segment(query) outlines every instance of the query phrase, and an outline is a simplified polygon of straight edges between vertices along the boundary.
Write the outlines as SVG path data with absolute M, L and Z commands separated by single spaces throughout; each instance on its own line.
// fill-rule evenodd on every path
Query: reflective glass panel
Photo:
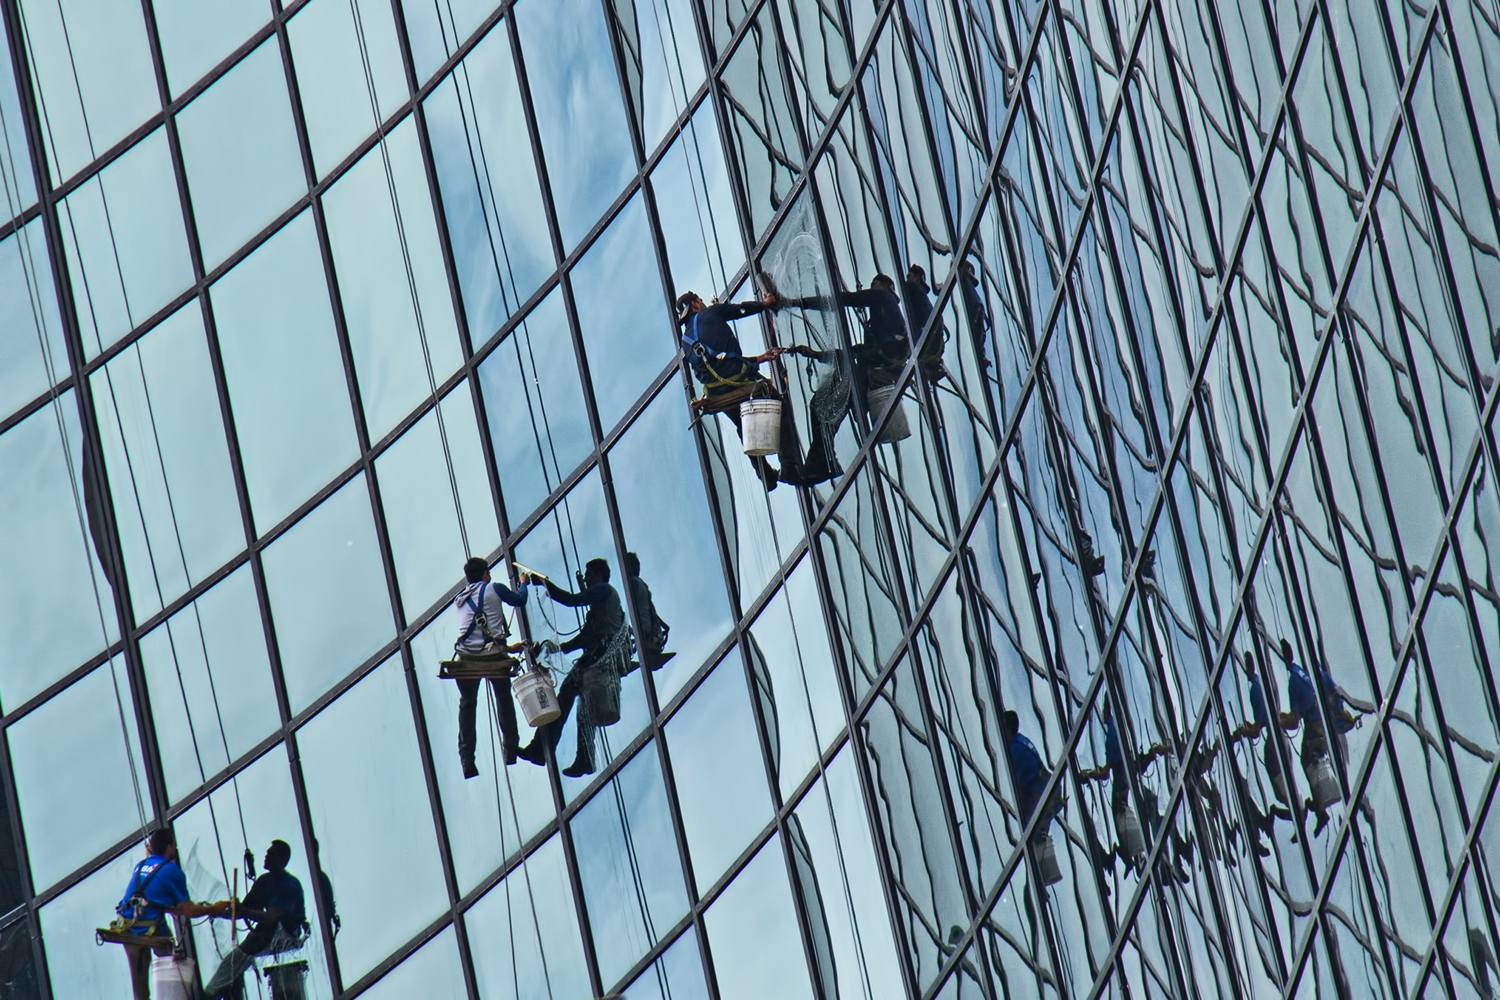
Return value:
M 0 413 L 8 414 L 69 374 L 69 365 L 57 308 L 57 300 L 42 225 L 38 219 L 0 242 Z
M 450 926 L 378 981 L 371 989 L 360 995 L 375 1000 L 405 1000 L 412 997 L 430 997 L 434 1000 L 465 1000 L 467 993 L 459 957 L 455 932 Z
M 719 995 L 727 1000 L 751 1000 L 758 997 L 810 998 L 814 997 L 787 878 L 781 838 L 773 836 L 708 909 L 705 919 Z
M 259 26 L 269 20 L 270 8 L 265 4 L 235 0 L 152 0 L 155 26 L 160 43 L 169 85 L 174 96 L 179 95 L 251 36 Z

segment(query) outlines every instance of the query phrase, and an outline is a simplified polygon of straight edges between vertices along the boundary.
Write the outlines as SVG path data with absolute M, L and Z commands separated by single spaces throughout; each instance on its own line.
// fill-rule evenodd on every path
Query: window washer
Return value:
M 1122 849 L 1118 855 L 1129 865 L 1134 865 L 1139 873 L 1144 873 L 1146 848 L 1159 831 L 1162 823 L 1156 792 L 1142 779 L 1142 771 L 1159 755 L 1169 751 L 1166 745 L 1158 744 L 1142 754 L 1132 762 L 1128 762 L 1110 706 L 1106 699 L 1103 716 L 1103 723 L 1107 762 L 1111 779 L 1111 805 L 1118 829 L 1136 820 L 1129 808 L 1129 781 L 1132 774 L 1137 778 L 1141 815 L 1139 821 L 1146 837 L 1137 853 Z M 1170 829 L 1174 860 L 1170 867 L 1163 861 L 1162 871 L 1180 883 L 1188 883 L 1190 876 L 1184 864 L 1191 862 L 1192 844 L 1177 833 L 1174 825 Z
M 688 361 L 704 390 L 704 396 L 693 405 L 703 413 L 724 412 L 740 431 L 739 403 L 748 398 L 783 399 L 780 391 L 758 371 L 758 365 L 779 357 L 787 349 L 774 346 L 761 355 L 746 357 L 729 322 L 780 308 L 782 302 L 774 292 L 766 291 L 759 301 L 708 305 L 694 292 L 685 292 L 677 300 L 677 321 L 682 328 L 681 341 Z M 793 422 L 784 413 L 780 429 L 779 452 L 783 467 L 779 469 L 759 455 L 750 459 L 768 492 L 782 480 L 794 485 L 810 485 L 796 468 L 800 451 Z
M 463 566 L 467 585 L 455 598 L 454 606 L 458 614 L 459 635 L 454 647 L 456 657 L 461 661 L 495 666 L 502 676 L 512 672 L 515 659 L 510 655 L 524 648 L 522 643 L 506 645 L 509 627 L 504 614 L 504 603 L 519 608 L 525 605 L 525 589 L 519 594 L 492 580 L 489 566 L 485 559 L 476 556 L 468 559 Z M 475 760 L 476 740 L 476 720 L 480 679 L 474 677 L 457 679 L 459 691 L 458 746 L 464 777 L 471 778 L 479 774 Z M 515 707 L 510 690 L 495 677 L 489 677 L 501 729 L 503 758 L 506 765 L 514 764 L 519 740 Z
M 125 936 L 141 937 L 143 944 L 124 944 L 129 964 L 134 1000 L 150 1000 L 151 955 L 170 955 L 175 947 L 172 927 L 166 918 L 167 914 L 188 918 L 204 916 L 229 916 L 229 902 L 203 903 L 191 901 L 183 871 L 178 863 L 175 836 L 170 828 L 161 828 L 151 832 L 146 841 L 147 857 L 135 866 L 124 894 L 116 909 L 119 918 L 109 927 L 113 941 Z
M 984 301 L 979 280 L 973 260 L 966 258 L 960 263 L 958 281 L 965 308 L 969 328 L 977 357 L 982 368 L 990 368 L 991 362 L 987 353 L 987 332 L 992 324 Z
M 932 316 L 931 289 L 926 277 L 925 269 L 917 264 L 911 264 L 903 280 L 903 290 L 913 338 L 920 337 Z M 928 381 L 932 383 L 947 373 L 942 361 L 944 347 L 948 334 L 946 327 L 940 323 L 919 353 L 919 363 Z
M 226 1000 L 243 997 L 243 974 L 257 956 L 274 954 L 301 947 L 308 931 L 303 890 L 299 880 L 285 870 L 292 853 L 289 844 L 279 839 L 270 842 L 263 859 L 264 871 L 253 883 L 242 901 L 235 904 L 234 916 L 252 921 L 255 925 L 223 959 L 204 990 L 207 1000 Z
M 675 656 L 675 652 L 665 651 L 670 628 L 657 614 L 650 588 L 640 577 L 640 563 L 636 552 L 626 552 L 624 566 L 633 604 L 640 619 L 641 633 L 637 638 L 639 660 L 651 670 L 658 669 Z
M 1304 727 L 1300 755 L 1301 765 L 1310 785 L 1316 791 L 1317 781 L 1315 774 L 1324 761 L 1331 767 L 1330 746 L 1324 716 L 1333 724 L 1342 751 L 1341 756 L 1347 760 L 1347 750 L 1343 749 L 1347 732 L 1355 726 L 1355 720 L 1326 667 L 1318 667 L 1316 686 L 1306 670 L 1294 661 L 1291 644 L 1284 637 L 1280 642 L 1280 653 L 1288 671 L 1289 712 L 1283 717 L 1284 724 L 1290 721 L 1292 729 L 1299 720 Z M 1313 835 L 1321 833 L 1329 820 L 1328 803 L 1315 794 L 1306 802 L 1306 807 L 1317 814 Z
M 1042 794 L 1051 775 L 1031 741 L 1019 732 L 1019 718 L 1015 711 L 1006 709 L 1001 718 L 1001 734 L 1004 741 L 1018 801 L 1017 806 L 1021 824 L 1027 823 L 1040 802 Z M 1046 836 L 1049 825 L 1060 809 L 1060 803 L 1055 795 L 1042 822 L 1033 837 L 1034 841 Z
M 1280 726 L 1273 725 L 1254 656 L 1246 656 L 1243 666 L 1249 678 L 1248 691 L 1252 720 L 1248 731 L 1251 736 L 1264 734 L 1266 738 L 1262 753 L 1262 760 L 1276 799 L 1285 804 L 1290 804 L 1289 788 L 1281 767 L 1282 753 L 1290 760 L 1290 746 Z M 1264 831 L 1270 834 L 1276 818 L 1291 820 L 1291 813 L 1286 806 L 1272 803 L 1264 818 Z M 1284 723 L 1290 723 L 1295 729 L 1295 718 L 1288 713 L 1282 716 Z
M 528 582 L 545 586 L 552 600 L 569 607 L 587 607 L 586 617 L 577 635 L 560 645 L 562 652 L 583 652 L 556 692 L 561 716 L 541 729 L 533 740 L 517 752 L 520 757 L 540 765 L 546 762 L 539 742 L 544 739 L 555 752 L 575 700 L 582 700 L 577 723 L 577 744 L 575 760 L 562 773 L 573 778 L 594 772 L 593 744 L 596 727 L 618 721 L 618 680 L 627 669 L 629 637 L 623 607 L 616 589 L 610 584 L 610 569 L 605 559 L 597 558 L 587 561 L 579 592 L 568 592 L 537 572 L 528 574 Z M 614 718 L 609 718 L 609 696 L 612 687 Z

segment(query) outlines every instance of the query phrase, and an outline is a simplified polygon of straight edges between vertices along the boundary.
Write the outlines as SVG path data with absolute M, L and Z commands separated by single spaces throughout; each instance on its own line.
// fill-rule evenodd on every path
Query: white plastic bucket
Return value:
M 1140 857 L 1145 851 L 1145 843 L 1140 822 L 1132 810 L 1125 808 L 1115 814 L 1116 831 L 1121 852 L 1128 860 Z
M 179 959 L 172 955 L 153 957 L 151 969 L 152 997 L 156 1000 L 192 1000 L 193 992 L 196 976 L 195 963 L 190 959 L 185 958 Z
M 534 670 L 521 673 L 512 682 L 512 690 L 523 711 L 529 725 L 538 728 L 557 720 L 561 715 L 552 681 L 544 671 Z
M 871 420 L 876 420 L 889 402 L 895 397 L 895 403 L 890 419 L 875 440 L 877 444 L 892 444 L 910 437 L 911 431 L 900 399 L 896 394 L 894 384 L 871 389 L 868 393 L 867 402 Z
M 741 434 L 744 451 L 748 456 L 761 457 L 778 453 L 781 421 L 781 401 L 773 399 L 749 399 L 740 404 Z
M 1317 809 L 1321 810 L 1341 800 L 1341 792 L 1329 758 L 1325 756 L 1315 761 L 1308 773 L 1308 778 L 1313 801 Z
M 1041 877 L 1046 885 L 1052 885 L 1061 881 L 1062 875 L 1051 836 L 1048 835 L 1033 841 L 1033 851 Z

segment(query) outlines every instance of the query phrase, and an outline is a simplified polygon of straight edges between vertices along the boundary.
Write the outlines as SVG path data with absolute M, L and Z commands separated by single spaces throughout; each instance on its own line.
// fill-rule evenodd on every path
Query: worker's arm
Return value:
M 186 900 L 172 906 L 168 911 L 175 915 L 187 918 L 194 918 L 204 916 L 227 916 L 230 911 L 231 901 L 220 901 L 211 903 Z
M 1283 729 L 1288 732 L 1292 732 L 1296 730 L 1300 724 L 1302 718 L 1296 713 L 1287 711 L 1280 713 L 1279 720 Z
M 503 583 L 491 580 L 491 587 L 498 598 L 503 602 L 513 607 L 523 607 L 526 602 L 526 592 L 523 587 L 520 593 L 513 591 Z
M 571 607 L 580 607 L 590 605 L 601 599 L 604 595 L 603 587 L 608 586 L 598 584 L 585 588 L 581 591 L 576 593 L 565 590 L 547 578 L 542 579 L 550 597 L 558 603 Z

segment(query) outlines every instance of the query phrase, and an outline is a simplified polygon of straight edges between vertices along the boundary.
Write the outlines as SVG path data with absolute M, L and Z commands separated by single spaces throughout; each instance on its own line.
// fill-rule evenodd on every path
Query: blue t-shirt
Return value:
M 1105 741 L 1107 762 L 1111 768 L 1123 770 L 1125 761 L 1123 752 L 1113 718 L 1106 718 L 1103 724 Z
M 1299 665 L 1293 662 L 1288 664 L 1288 687 L 1290 711 L 1303 719 L 1318 719 L 1317 695 L 1311 679 L 1305 670 Z
M 117 907 L 117 913 L 124 917 L 152 921 L 158 920 L 173 907 L 189 899 L 185 875 L 177 863 L 159 855 L 152 855 L 136 865 L 123 897 Z M 130 900 L 139 894 L 147 902 L 139 914 L 135 913 Z M 133 928 L 132 933 L 144 933 L 148 928 Z
M 1009 741 L 1008 750 L 1022 812 L 1024 818 L 1028 816 L 1041 795 L 1049 775 L 1043 764 L 1039 754 L 1029 739 L 1017 732 Z
M 1252 674 L 1249 683 L 1249 699 L 1254 721 L 1267 728 L 1271 727 L 1270 717 L 1263 691 L 1258 674 Z

